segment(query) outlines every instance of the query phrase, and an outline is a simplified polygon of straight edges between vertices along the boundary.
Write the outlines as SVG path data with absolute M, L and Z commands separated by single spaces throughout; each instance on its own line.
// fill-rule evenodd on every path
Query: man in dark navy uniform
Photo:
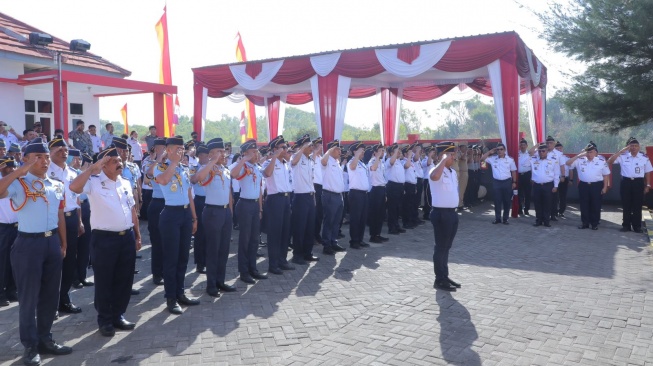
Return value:
M 0 198 L 10 197 L 13 206 L 18 212 L 18 236 L 12 247 L 11 256 L 14 277 L 18 289 L 20 338 L 25 350 L 22 362 L 27 365 L 40 365 L 40 353 L 59 355 L 71 354 L 72 348 L 57 344 L 52 338 L 51 329 L 58 306 L 62 264 L 62 260 L 66 253 L 66 223 L 64 218 L 65 196 L 63 183 L 49 179 L 47 174 L 50 163 L 50 154 L 47 144 L 40 138 L 35 138 L 25 148 L 24 165 L 0 180 Z

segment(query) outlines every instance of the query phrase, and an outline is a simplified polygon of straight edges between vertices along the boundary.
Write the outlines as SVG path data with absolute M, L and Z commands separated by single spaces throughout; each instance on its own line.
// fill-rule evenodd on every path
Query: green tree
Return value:
M 613 132 L 625 127 L 641 125 L 650 121 L 653 116 L 653 91 L 650 87 L 653 77 L 653 7 L 653 2 L 649 0 L 571 0 L 568 5 L 554 3 L 547 12 L 540 16 L 544 26 L 544 38 L 553 45 L 554 49 L 587 65 L 585 72 L 574 77 L 571 86 L 563 90 L 560 95 L 562 101 L 574 112 L 580 114 L 585 121 L 594 123 L 602 129 Z

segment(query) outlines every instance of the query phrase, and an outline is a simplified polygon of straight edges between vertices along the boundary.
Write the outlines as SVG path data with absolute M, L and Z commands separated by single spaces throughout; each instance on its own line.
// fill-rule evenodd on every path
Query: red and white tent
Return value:
M 290 57 L 194 68 L 194 131 L 202 131 L 206 97 L 220 98 L 227 97 L 234 101 L 248 99 L 257 105 L 267 108 L 270 137 L 278 136 L 283 119 L 281 102 L 296 105 L 314 101 L 318 130 L 325 143 L 341 136 L 348 98 L 365 98 L 381 93 L 382 122 L 381 133 L 384 144 L 391 144 L 397 140 L 397 120 L 399 100 L 426 101 L 440 97 L 458 85 L 463 84 L 482 94 L 494 97 L 500 132 L 511 156 L 516 157 L 518 152 L 519 94 L 532 93 L 531 130 L 534 142 L 543 141 L 544 133 L 545 88 L 547 80 L 547 70 L 515 32 L 501 33 L 388 46 L 337 51 Z

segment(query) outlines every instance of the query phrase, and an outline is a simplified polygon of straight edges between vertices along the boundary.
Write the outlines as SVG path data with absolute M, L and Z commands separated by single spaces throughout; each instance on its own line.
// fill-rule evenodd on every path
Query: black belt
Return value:
M 229 205 L 219 205 L 209 204 L 205 204 L 205 207 L 210 208 L 214 208 L 225 209 L 229 207 Z
M 533 182 L 534 184 L 543 185 L 549 184 L 554 182 L 552 181 L 548 181 L 550 182 L 537 183 L 539 182 Z
M 64 213 L 65 217 L 70 217 L 74 214 L 72 213 L 76 213 L 77 212 L 75 208 L 74 210 L 69 211 Z
M 165 205 L 164 208 L 166 209 L 170 209 L 183 210 L 189 208 L 190 205 L 188 204 L 184 205 Z
M 603 183 L 602 179 L 601 181 L 591 182 L 586 182 L 582 181 L 578 182 L 581 183 L 589 185 L 601 183 L 602 185 Z
M 364 190 L 352 189 L 350 189 L 350 192 L 355 192 L 366 193 L 369 191 Z
M 334 194 L 341 195 L 341 193 L 338 193 L 324 189 L 323 188 L 323 192 Z
M 454 211 L 457 209 L 455 208 L 447 208 L 435 207 L 431 207 L 434 209 L 444 211 Z
M 622 175 L 622 179 L 625 180 L 637 181 L 645 179 L 642 177 L 623 177 Z
M 157 198 L 153 197 L 152 200 L 153 201 L 157 200 L 164 201 L 164 198 Z
M 39 238 L 46 237 L 44 238 L 50 237 L 58 232 L 58 227 L 53 229 L 45 232 L 35 233 L 18 232 L 18 236 L 22 237 L 33 238 Z
M 304 193 L 294 193 L 295 196 L 302 195 L 311 195 L 311 196 L 315 195 L 315 192 L 308 192 Z
M 96 229 L 92 230 L 92 234 L 96 235 L 105 236 L 123 236 L 127 234 L 132 232 L 132 228 L 131 228 L 121 231 L 114 231 L 98 230 Z
M 290 194 L 290 192 L 279 192 L 274 194 L 270 194 L 266 195 L 269 197 L 274 196 L 289 196 Z
M 8 228 L 11 227 L 11 228 L 18 227 L 18 223 L 17 222 L 15 223 L 0 223 L 0 227 Z
M 239 200 L 240 201 L 253 202 L 255 202 L 253 203 L 258 202 L 258 198 L 256 199 L 252 199 L 240 197 Z
M 528 172 L 522 172 L 518 174 L 520 175 L 524 175 L 532 173 L 531 171 L 526 171 Z
M 510 180 L 513 178 L 509 178 L 502 180 L 498 179 L 494 179 L 495 181 L 500 182 L 505 182 Z
M 388 184 L 391 184 L 402 185 L 405 183 L 401 183 L 392 181 L 388 181 Z

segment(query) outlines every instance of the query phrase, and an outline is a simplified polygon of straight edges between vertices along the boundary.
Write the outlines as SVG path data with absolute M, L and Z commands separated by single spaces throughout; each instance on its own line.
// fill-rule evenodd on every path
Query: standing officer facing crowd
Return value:
M 598 226 L 600 219 L 602 195 L 606 194 L 609 184 L 609 177 L 610 171 L 607 163 L 604 157 L 598 155 L 597 146 L 591 141 L 581 153 L 573 157 L 566 162 L 567 165 L 576 169 L 579 180 L 578 188 L 579 192 L 580 207 L 582 224 L 577 228 L 582 229 L 587 229 L 591 226 L 592 230 L 598 230 Z
M 296 141 L 296 146 L 300 146 L 297 152 L 292 156 L 291 160 L 293 197 L 291 211 L 291 226 L 293 241 L 293 256 L 291 261 L 296 264 L 302 265 L 306 265 L 308 261 L 316 261 L 320 259 L 313 255 L 312 251 L 315 240 L 315 228 L 316 203 L 314 179 L 315 161 L 310 157 L 313 149 L 309 135 L 305 135 Z
M 522 138 L 519 144 L 518 165 L 518 187 L 519 209 L 519 213 L 529 217 L 529 210 L 530 210 L 532 183 L 531 185 L 532 176 L 531 163 L 532 159 L 531 155 L 528 151 L 528 141 Z M 540 158 L 539 152 L 537 156 L 537 158 Z
M 58 306 L 62 265 L 62 261 L 66 254 L 66 225 L 64 217 L 65 195 L 63 183 L 50 179 L 47 174 L 50 163 L 50 153 L 47 144 L 40 138 L 36 138 L 26 145 L 25 150 L 24 165 L 0 180 L 0 198 L 9 198 L 18 215 L 18 235 L 11 252 L 11 259 L 14 277 L 18 290 L 20 339 L 25 349 L 22 362 L 27 365 L 40 365 L 40 353 L 48 353 L 56 355 L 63 355 L 72 353 L 72 348 L 57 344 L 52 338 L 51 329 Z
M 492 172 L 494 180 L 493 185 L 493 191 L 495 211 L 495 220 L 491 223 L 498 224 L 502 222 L 507 226 L 513 191 L 517 186 L 516 168 L 514 160 L 506 154 L 506 146 L 502 143 L 498 143 L 497 147 L 487 152 L 481 157 L 481 161 L 485 160 L 487 164 L 492 165 Z M 488 156 L 495 153 L 498 154 L 495 156 Z M 500 215 L 503 207 L 503 217 Z
M 642 220 L 642 207 L 645 194 L 649 192 L 651 185 L 650 173 L 653 169 L 650 161 L 647 155 L 639 151 L 640 147 L 638 140 L 631 136 L 628 140 L 624 148 L 611 156 L 608 160 L 608 164 L 620 164 L 622 180 L 620 186 L 620 192 L 623 208 L 622 229 L 619 231 L 626 232 L 631 230 L 637 233 L 643 233 L 641 226 Z
M 95 282 L 95 307 L 98 313 L 97 319 L 100 334 L 111 338 L 115 333 L 115 328 L 123 330 L 133 330 L 136 324 L 126 320 L 123 316 L 127 309 L 130 299 L 135 267 L 135 254 L 141 247 L 141 239 L 138 219 L 131 183 L 120 176 L 125 166 L 114 145 L 110 146 L 98 154 L 98 161 L 79 175 L 70 185 L 70 190 L 77 194 L 87 194 L 91 210 L 91 245 L 93 249 L 93 263 Z
M 533 197 L 536 213 L 536 221 L 533 226 L 541 226 L 550 227 L 552 194 L 556 192 L 560 183 L 559 170 L 558 164 L 556 159 L 547 155 L 547 148 L 545 143 L 538 145 L 537 156 L 528 157 L 531 168 L 528 172 L 532 172 L 532 181 L 525 184 L 532 185 Z

